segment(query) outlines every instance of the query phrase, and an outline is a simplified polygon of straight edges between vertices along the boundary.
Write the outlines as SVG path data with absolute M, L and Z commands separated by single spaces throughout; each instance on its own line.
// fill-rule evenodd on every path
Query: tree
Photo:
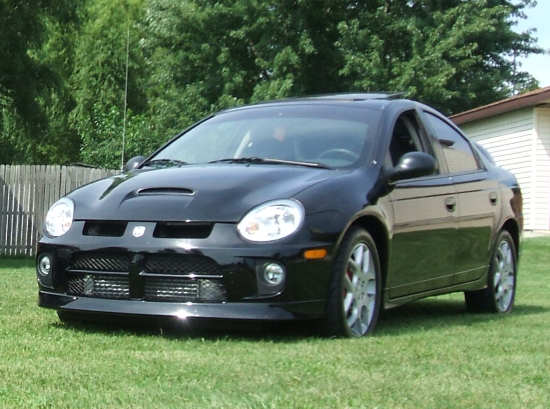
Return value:
M 342 55 L 334 45 L 339 36 L 337 23 L 347 17 L 349 1 L 280 0 L 267 2 L 258 0 L 224 1 L 202 1 L 150 0 L 147 4 L 143 45 L 147 63 L 151 70 L 150 81 L 147 87 L 149 101 L 156 117 L 161 118 L 159 126 L 174 131 L 214 110 L 233 105 L 288 96 L 341 91 L 338 69 L 343 63 Z
M 345 61 L 340 73 L 354 87 L 367 90 L 382 89 L 404 90 L 406 96 L 422 100 L 450 114 L 492 102 L 510 95 L 516 89 L 528 89 L 536 86 L 536 81 L 526 73 L 519 73 L 515 71 L 513 56 L 540 52 L 530 33 L 517 34 L 511 29 L 514 21 L 524 16 L 522 10 L 534 2 L 527 0 L 515 4 L 509 1 L 495 0 L 448 1 L 422 0 L 404 2 L 383 0 L 369 2 L 356 18 L 339 24 L 341 39 L 338 44 Z
M 129 115 L 130 129 L 134 122 L 141 123 L 145 120 L 138 115 L 146 108 L 146 100 L 143 91 L 144 65 L 138 45 L 140 33 L 135 22 L 141 20 L 142 0 L 96 0 L 87 4 L 82 17 L 85 22 L 82 26 L 79 38 L 75 45 L 75 62 L 71 80 L 75 105 L 71 113 L 71 122 L 81 137 L 81 160 L 87 163 L 115 168 L 120 167 L 122 148 L 125 84 L 126 86 L 126 65 L 128 34 L 131 45 L 129 52 L 128 107 L 139 116 Z M 148 136 L 145 126 L 141 131 L 144 136 Z M 130 137 L 130 147 L 134 145 Z
M 49 65 L 39 59 L 37 53 L 46 40 L 47 30 L 47 21 L 67 22 L 72 18 L 76 2 L 65 0 L 0 0 L 0 24 L 2 28 L 2 36 L 0 36 L 0 103 L 2 111 L 0 118 L 0 147 L 0 161 L 5 162 L 28 162 L 39 161 L 41 157 L 38 147 L 44 144 L 48 128 L 48 119 L 39 99 L 57 86 L 59 78 Z
M 215 109 L 229 105 L 282 97 L 341 91 L 367 91 L 390 90 L 403 91 L 406 96 L 424 101 L 450 113 L 466 109 L 507 96 L 515 89 L 528 89 L 537 84 L 528 74 L 516 72 L 512 56 L 540 52 L 530 33 L 517 34 L 512 29 L 514 21 L 523 17 L 522 11 L 534 2 L 527 0 L 516 2 L 501 0 L 420 0 L 398 1 L 393 0 L 326 1 L 322 0 L 222 1 L 202 1 L 150 0 L 147 4 L 144 44 L 144 53 L 152 72 L 148 100 L 158 109 L 155 116 L 165 119 L 160 126 L 172 130 L 181 122 L 187 123 Z
M 146 154 L 183 128 L 211 112 L 231 106 L 277 98 L 335 92 L 394 90 L 432 105 L 449 114 L 491 102 L 537 85 L 534 79 L 515 65 L 515 57 L 540 52 L 531 33 L 514 33 L 513 26 L 533 0 L 106 0 L 0 0 L 0 23 L 4 28 L 0 43 L 0 161 L 64 163 L 79 160 L 100 166 L 120 167 L 125 105 L 124 101 L 127 34 L 130 35 L 126 158 L 139 153 Z

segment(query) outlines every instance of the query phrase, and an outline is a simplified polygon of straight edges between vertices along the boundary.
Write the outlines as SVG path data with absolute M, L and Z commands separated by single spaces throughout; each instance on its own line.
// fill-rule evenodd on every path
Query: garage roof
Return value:
M 483 106 L 479 107 L 451 116 L 450 118 L 455 124 L 459 125 L 477 120 L 516 110 L 527 107 L 535 106 L 544 103 L 550 103 L 550 86 L 541 88 L 505 99 Z

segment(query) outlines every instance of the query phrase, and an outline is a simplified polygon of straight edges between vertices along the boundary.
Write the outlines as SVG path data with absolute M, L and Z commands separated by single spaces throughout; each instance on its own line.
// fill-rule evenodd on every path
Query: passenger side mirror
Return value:
M 399 160 L 397 164 L 391 172 L 388 178 L 390 183 L 399 180 L 431 175 L 436 170 L 436 160 L 430 155 L 423 152 L 413 151 L 415 152 L 409 152 L 403 155 Z
M 124 171 L 127 172 L 132 170 L 138 167 L 145 159 L 145 157 L 143 156 L 137 156 L 133 157 L 129 160 L 128 161 L 124 167 Z

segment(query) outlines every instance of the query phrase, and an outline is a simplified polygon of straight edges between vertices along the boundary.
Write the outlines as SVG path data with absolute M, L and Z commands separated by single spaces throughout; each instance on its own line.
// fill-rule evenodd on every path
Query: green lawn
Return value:
M 466 314 L 462 294 L 432 298 L 384 313 L 374 337 L 364 339 L 326 339 L 300 325 L 262 331 L 254 327 L 238 331 L 170 331 L 92 326 L 71 327 L 60 323 L 54 311 L 36 307 L 36 287 L 33 263 L 28 260 L 0 259 L 0 408 L 98 408 L 113 407 L 136 408 L 360 408 L 550 408 L 550 238 L 524 239 L 515 310 L 510 315 Z

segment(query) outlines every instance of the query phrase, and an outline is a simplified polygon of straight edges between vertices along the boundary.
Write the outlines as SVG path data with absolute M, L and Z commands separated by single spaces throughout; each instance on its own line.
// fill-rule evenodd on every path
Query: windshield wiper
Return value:
M 309 162 L 295 161 L 279 159 L 270 158 L 250 157 L 243 157 L 239 158 L 227 158 L 214 160 L 207 163 L 219 163 L 223 162 L 232 163 L 238 163 L 261 164 L 277 164 L 290 165 L 310 167 L 326 169 L 333 169 L 328 166 L 321 163 L 313 162 Z
M 143 166 L 156 167 L 165 168 L 163 167 L 181 166 L 189 164 L 187 162 L 175 159 L 153 159 L 146 162 L 145 162 Z

